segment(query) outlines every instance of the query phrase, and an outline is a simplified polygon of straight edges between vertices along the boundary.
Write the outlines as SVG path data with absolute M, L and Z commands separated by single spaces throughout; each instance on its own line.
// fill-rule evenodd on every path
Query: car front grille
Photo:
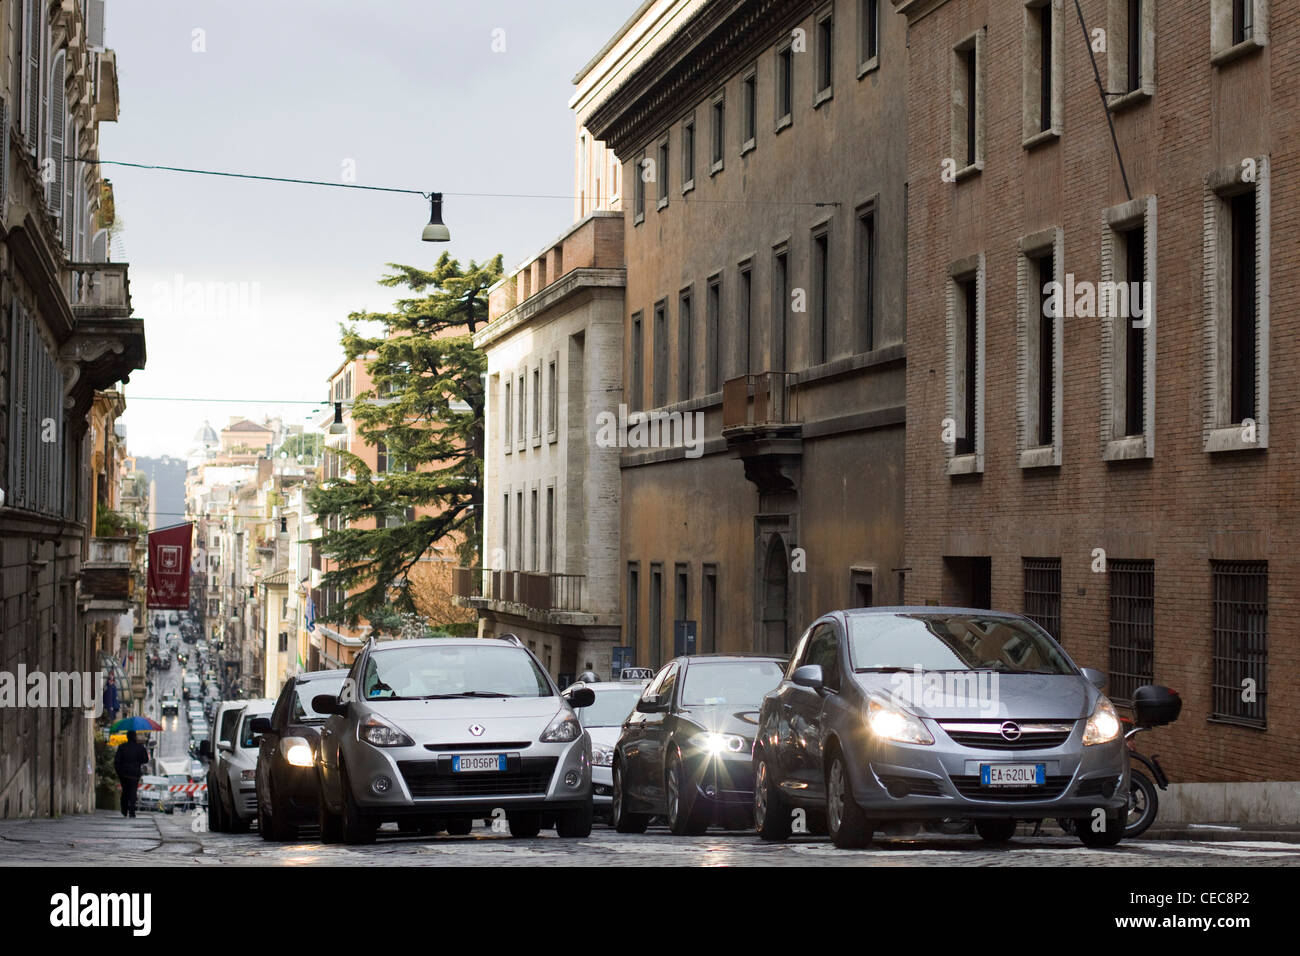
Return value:
M 1070 775 L 1056 775 L 1046 776 L 1044 785 L 1032 787 L 991 787 L 981 786 L 979 775 L 955 775 L 950 778 L 959 793 L 964 798 L 993 802 L 1049 800 L 1059 798 L 1071 781 Z
M 1049 722 L 989 721 L 940 721 L 940 726 L 957 745 L 986 750 L 1017 751 L 1051 749 L 1059 746 L 1069 739 L 1074 729 L 1073 722 L 1057 721 Z M 1008 724 L 1015 724 L 1021 734 L 1015 739 L 1007 739 L 1002 728 Z
M 449 757 L 438 761 L 399 761 L 398 767 L 413 798 L 472 798 L 496 796 L 545 795 L 549 787 L 558 759 L 554 757 L 520 759 L 518 767 L 502 772 L 479 772 L 451 773 Z
M 524 741 L 488 742 L 476 741 L 469 743 L 445 744 L 425 744 L 425 749 L 435 752 L 446 752 L 450 753 L 492 751 L 518 751 L 529 747 L 531 742 Z

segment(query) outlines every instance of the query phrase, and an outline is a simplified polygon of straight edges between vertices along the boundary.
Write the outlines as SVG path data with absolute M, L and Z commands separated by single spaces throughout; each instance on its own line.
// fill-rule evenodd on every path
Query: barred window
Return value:
M 1212 636 L 1213 642 L 1212 717 L 1257 728 L 1266 727 L 1267 666 L 1268 562 L 1212 561 Z
M 1061 559 L 1053 558 L 1023 558 L 1024 582 L 1024 615 L 1042 627 L 1057 640 L 1061 640 Z
M 1124 704 L 1131 703 L 1135 688 L 1154 682 L 1154 562 L 1149 560 L 1111 560 L 1109 565 L 1110 613 L 1109 655 L 1111 699 Z

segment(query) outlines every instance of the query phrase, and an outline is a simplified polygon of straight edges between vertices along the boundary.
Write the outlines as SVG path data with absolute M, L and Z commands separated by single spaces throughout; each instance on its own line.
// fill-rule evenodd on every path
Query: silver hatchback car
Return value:
M 1087 846 L 1114 846 L 1122 837 L 1129 790 L 1127 755 L 1119 715 L 1101 690 L 1106 678 L 1099 671 L 1081 670 L 1041 627 L 1021 615 L 965 608 L 901 607 L 837 611 L 819 618 L 802 636 L 780 684 L 764 697 L 754 751 L 756 829 L 766 839 L 786 839 L 794 820 L 822 814 L 835 845 L 858 848 L 870 842 L 874 830 L 893 822 L 969 818 L 986 842 L 1003 842 L 1013 837 L 1018 819 L 1070 818 Z
M 339 696 L 321 695 L 312 700 L 314 710 L 331 715 L 322 729 L 317 763 L 321 792 L 322 839 L 359 843 L 371 842 L 380 823 L 395 821 L 404 828 L 467 834 L 477 818 L 501 819 L 515 837 L 536 837 L 544 821 L 552 821 L 560 837 L 588 837 L 592 824 L 591 742 L 573 710 L 594 703 L 592 691 L 578 687 L 565 699 L 533 655 L 514 637 L 496 639 L 450 638 L 371 643 L 358 655 Z

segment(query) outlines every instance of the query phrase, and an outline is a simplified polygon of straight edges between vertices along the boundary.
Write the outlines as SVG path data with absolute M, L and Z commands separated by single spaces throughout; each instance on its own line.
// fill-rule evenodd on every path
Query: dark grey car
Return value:
M 1089 846 L 1112 846 L 1120 841 L 1128 798 L 1128 762 L 1118 713 L 1101 691 L 1103 674 L 1081 670 L 1041 627 L 1021 615 L 963 608 L 906 607 L 841 610 L 820 617 L 801 637 L 780 684 L 763 700 L 754 752 L 755 825 L 765 839 L 787 838 L 794 818 L 823 813 L 833 841 L 840 847 L 866 846 L 874 830 L 889 822 L 938 820 L 956 817 L 973 819 L 981 836 L 994 843 L 1011 839 L 1018 819 L 1062 818 L 1075 820 L 1081 840 Z

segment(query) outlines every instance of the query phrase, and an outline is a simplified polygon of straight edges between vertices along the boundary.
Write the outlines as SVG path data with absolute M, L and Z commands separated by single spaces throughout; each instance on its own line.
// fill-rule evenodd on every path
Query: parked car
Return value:
M 161 812 L 167 810 L 168 800 L 168 781 L 166 777 L 154 775 L 143 775 L 140 780 L 137 792 L 137 806 L 140 811 L 150 811 Z
M 325 841 L 371 842 L 379 825 L 392 820 L 431 829 L 438 823 L 454 834 L 469 833 L 474 821 L 504 808 L 512 837 L 535 837 L 545 816 L 552 818 L 559 837 L 589 836 L 593 812 L 590 767 L 590 739 L 572 708 L 592 706 L 596 696 L 587 688 L 576 688 L 566 700 L 538 661 L 516 637 L 494 639 L 448 638 L 370 644 L 358 655 L 350 672 L 351 700 L 323 695 L 312 701 L 315 711 L 331 714 L 322 731 L 318 763 L 321 790 L 320 823 Z
M 750 826 L 753 802 L 752 745 L 763 695 L 781 680 L 784 659 L 770 656 L 698 655 L 677 658 L 665 665 L 647 686 L 621 728 L 613 756 L 611 816 L 616 830 L 625 833 L 644 832 L 654 815 L 666 816 L 670 830 L 677 835 L 700 834 L 715 823 L 734 829 Z
M 315 764 L 321 729 L 328 714 L 315 708 L 312 700 L 338 695 L 348 673 L 341 669 L 302 673 L 288 678 L 270 717 L 256 717 L 250 725 L 253 732 L 260 735 L 255 779 L 259 831 L 265 840 L 295 840 L 299 824 L 318 819 L 319 787 Z
M 607 818 L 612 804 L 612 768 L 614 751 L 624 722 L 632 712 L 648 680 L 608 681 L 580 681 L 566 688 L 564 693 L 568 699 L 576 688 L 585 687 L 591 690 L 596 697 L 592 705 L 574 709 L 578 719 L 591 738 L 592 757 L 593 812 L 598 817 Z
M 275 702 L 267 698 L 226 702 L 218 709 L 211 737 L 200 745 L 200 757 L 209 761 L 209 828 L 216 832 L 247 832 L 257 812 L 256 769 L 260 737 L 252 728 L 254 720 L 272 715 Z
M 1013 837 L 1018 819 L 1075 818 L 1078 835 L 1087 846 L 1113 846 L 1121 840 L 1128 801 L 1128 761 L 1118 713 L 1101 691 L 1106 679 L 1100 672 L 1079 668 L 1044 630 L 1022 615 L 964 608 L 913 607 L 840 610 L 818 619 L 802 636 L 781 683 L 765 697 L 753 756 L 755 825 L 764 839 L 784 839 L 790 832 L 792 807 L 824 812 L 830 836 L 839 848 L 868 845 L 874 830 L 889 822 L 970 818 L 985 841 L 999 844 Z M 1093 827 L 1098 808 L 1105 826 Z

